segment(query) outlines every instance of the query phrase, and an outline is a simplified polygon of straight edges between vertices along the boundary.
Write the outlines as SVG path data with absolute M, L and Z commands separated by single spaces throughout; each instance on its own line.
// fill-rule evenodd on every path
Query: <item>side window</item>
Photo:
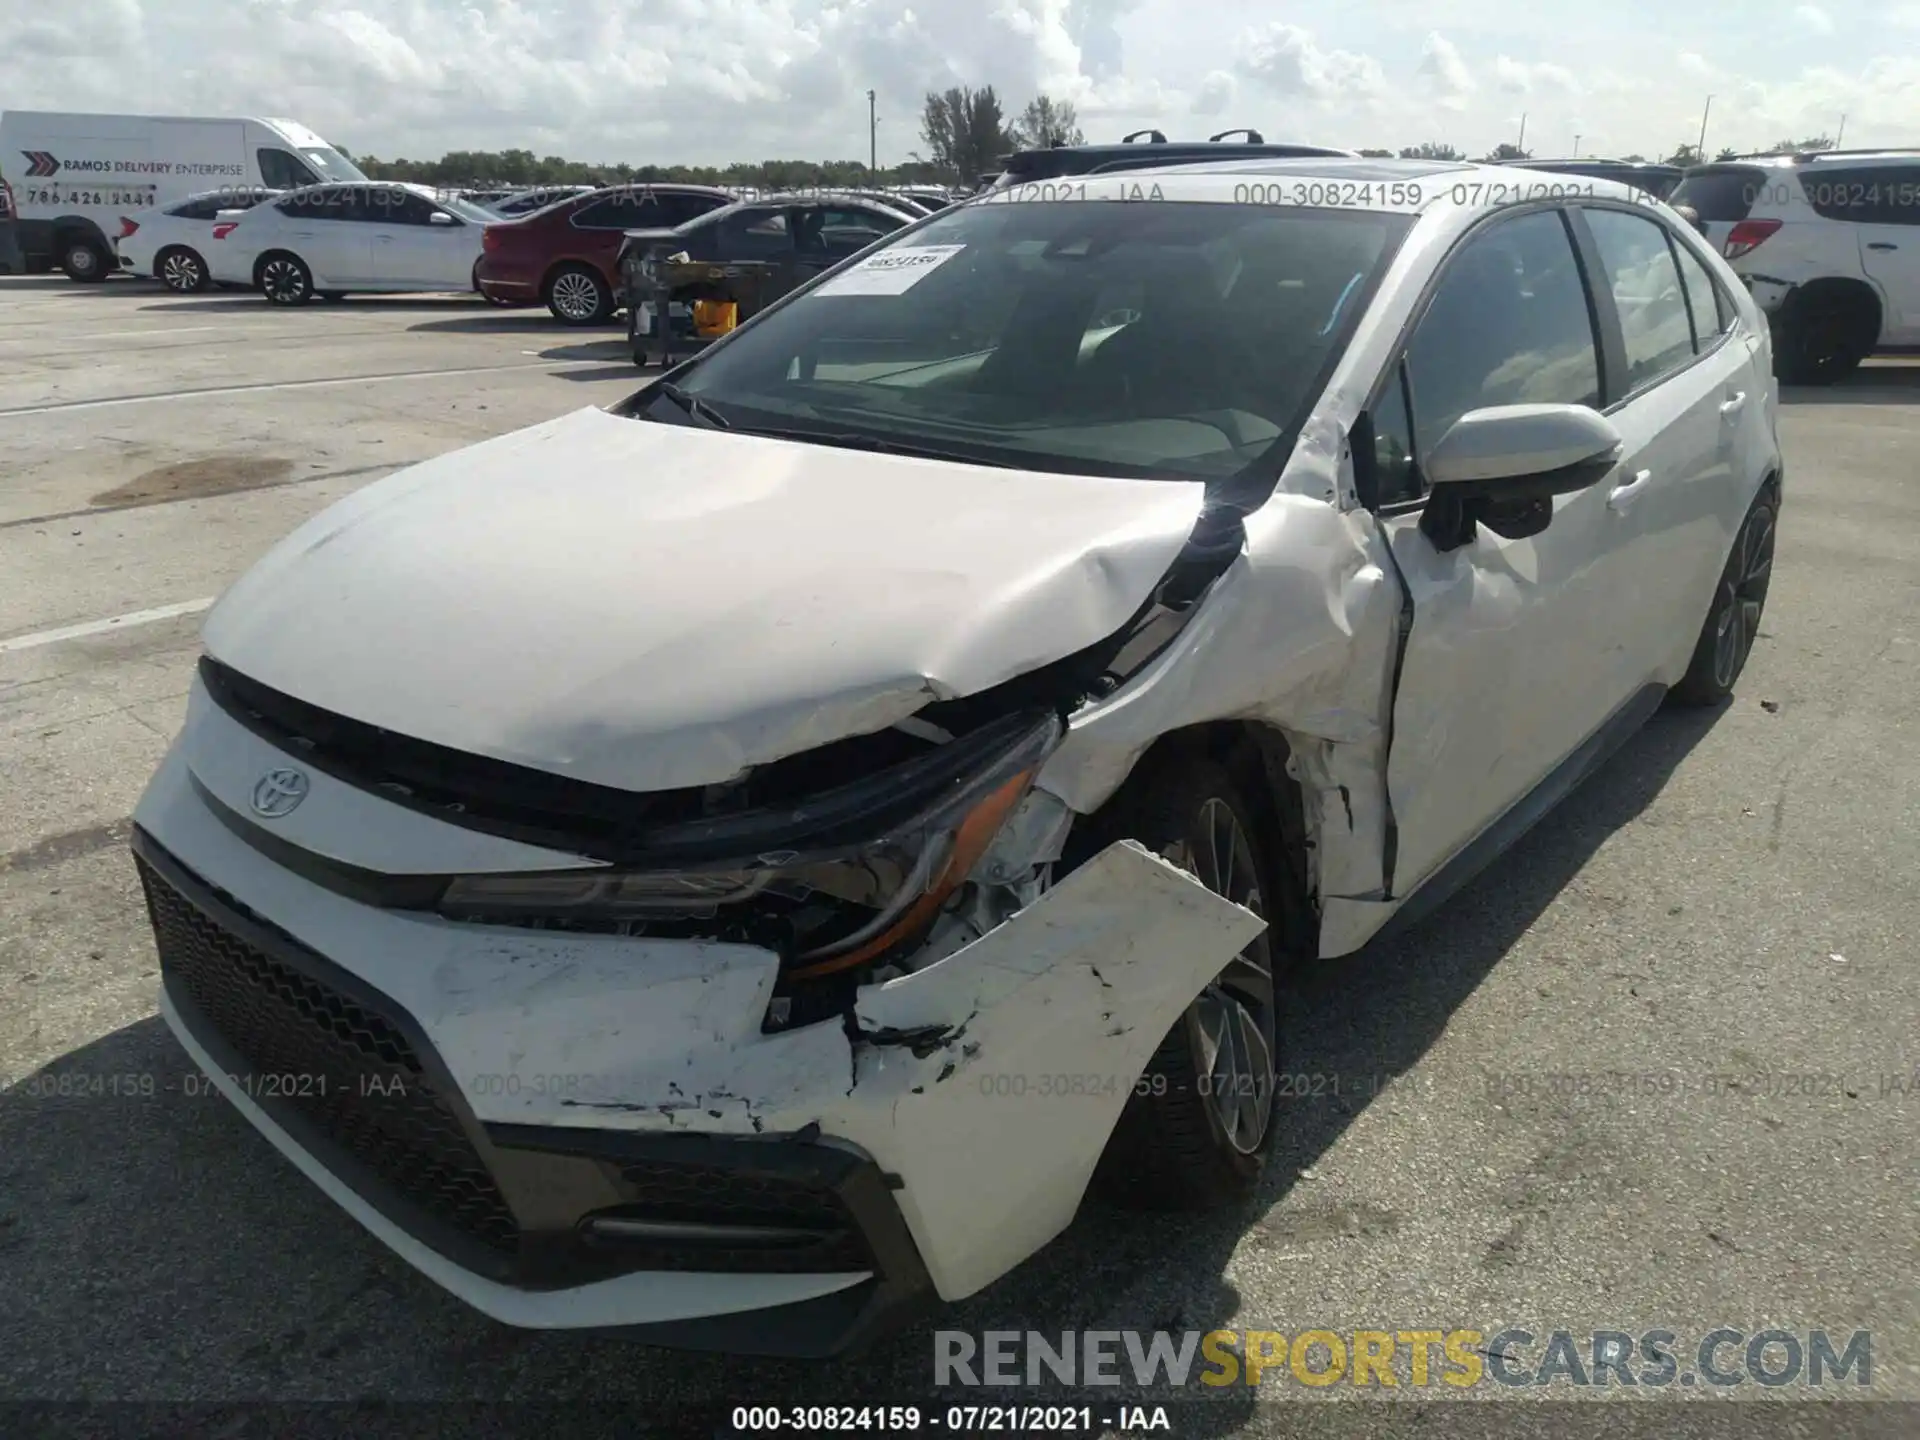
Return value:
M 1676 240 L 1672 246 L 1678 259 L 1692 321 L 1696 351 L 1704 351 L 1732 327 L 1732 309 L 1707 269 L 1687 244 Z
M 215 218 L 220 207 L 219 197 L 204 197 L 186 202 L 169 209 L 165 213 L 171 217 L 197 221 L 211 220 Z
M 630 196 L 614 196 L 584 206 L 571 217 L 571 224 L 576 228 L 588 230 L 621 230 L 645 227 L 640 217 L 642 207 Z
M 1804 167 L 1799 174 L 1800 184 L 1812 208 L 1823 218 L 1850 223 L 1920 225 L 1920 197 L 1915 192 L 1920 183 L 1920 168 L 1888 165 L 1846 167 L 1815 164 Z
M 374 192 L 368 197 L 375 202 L 375 212 L 383 223 L 424 227 L 430 224 L 430 216 L 437 207 L 424 197 L 410 191 L 382 190 Z
M 256 152 L 263 185 L 269 188 L 284 189 L 316 184 L 320 177 L 288 151 L 261 146 Z
M 301 222 L 309 222 L 339 218 L 341 196 L 331 191 L 300 191 L 277 202 L 275 208 L 288 217 Z
M 720 258 L 731 260 L 752 260 L 770 258 L 794 249 L 787 227 L 786 211 L 779 209 L 747 211 L 729 218 L 719 226 Z
M 1420 498 L 1423 488 L 1414 456 L 1414 440 L 1411 411 L 1407 397 L 1405 368 L 1396 365 L 1371 413 L 1374 433 L 1374 473 L 1377 492 L 1373 499 L 1375 506 L 1386 506 Z
M 683 225 L 717 208 L 726 202 L 698 195 L 684 195 L 662 194 L 655 197 L 660 210 L 659 226 L 676 226 Z
M 1612 289 L 1622 327 L 1628 371 L 1621 393 L 1637 390 L 1688 364 L 1695 350 L 1685 291 L 1665 227 L 1650 218 L 1622 211 L 1594 208 L 1584 211 L 1601 258 L 1603 277 Z
M 1524 403 L 1600 404 L 1600 361 L 1595 326 L 1572 242 L 1560 211 L 1548 209 L 1497 223 L 1474 237 L 1452 256 L 1405 353 L 1413 426 L 1407 449 L 1422 458 L 1459 418 L 1475 408 Z

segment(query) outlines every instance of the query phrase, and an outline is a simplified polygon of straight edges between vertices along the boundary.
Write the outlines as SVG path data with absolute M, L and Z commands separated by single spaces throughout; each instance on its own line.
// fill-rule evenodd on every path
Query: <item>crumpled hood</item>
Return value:
M 203 630 L 208 653 L 259 682 L 340 714 L 428 741 L 574 778 L 640 791 L 722 783 L 749 767 L 892 724 L 935 699 L 971 694 L 1073 653 L 1117 631 L 1142 605 L 1182 548 L 1204 503 L 1203 485 L 1014 471 L 854 451 L 626 419 L 591 408 L 405 469 L 327 509 L 282 541 L 224 595 Z

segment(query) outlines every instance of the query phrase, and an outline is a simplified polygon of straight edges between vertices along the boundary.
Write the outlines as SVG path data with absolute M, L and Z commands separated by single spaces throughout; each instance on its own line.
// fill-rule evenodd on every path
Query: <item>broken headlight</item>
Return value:
M 800 844 L 725 861 L 679 866 L 617 866 L 596 870 L 460 877 L 449 884 L 438 902 L 441 913 L 459 919 L 630 922 L 643 933 L 663 929 L 734 933 L 723 921 L 744 909 L 779 916 L 792 978 L 812 978 L 871 962 L 924 929 L 977 864 L 1029 790 L 1038 770 L 1063 733 L 1059 717 L 1048 715 L 1032 723 L 974 767 L 940 784 L 908 817 L 886 826 L 876 837 L 854 843 Z

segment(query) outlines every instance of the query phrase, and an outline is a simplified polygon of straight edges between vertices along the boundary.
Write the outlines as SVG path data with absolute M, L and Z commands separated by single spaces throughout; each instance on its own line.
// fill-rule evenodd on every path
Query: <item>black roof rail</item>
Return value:
M 1148 143 L 1157 144 L 1168 144 L 1165 134 L 1157 129 L 1148 129 L 1130 133 L 1122 137 L 1121 143 L 1136 143 L 1142 135 L 1148 137 Z
M 1253 144 L 1265 144 L 1264 137 L 1258 130 L 1250 128 L 1237 128 L 1216 133 L 1208 137 L 1209 142 L 1222 142 L 1235 135 L 1242 135 L 1246 137 L 1246 143 Z

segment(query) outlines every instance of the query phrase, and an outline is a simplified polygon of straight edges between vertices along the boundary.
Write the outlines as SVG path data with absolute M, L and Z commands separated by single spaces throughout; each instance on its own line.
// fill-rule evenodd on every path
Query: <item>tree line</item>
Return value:
M 354 158 L 370 179 L 408 181 L 443 188 L 485 188 L 577 184 L 691 183 L 733 188 L 771 189 L 920 184 L 973 185 L 981 175 L 999 170 L 1001 157 L 1017 149 L 1086 142 L 1072 105 L 1041 94 L 1010 120 L 991 86 L 976 90 L 963 87 L 926 95 L 921 120 L 923 149 L 905 162 L 876 170 L 859 160 L 737 162 L 723 166 L 595 164 L 521 150 L 449 152 L 437 160 Z M 1443 142 L 1425 142 L 1397 149 L 1362 149 L 1362 156 L 1464 161 L 1469 154 Z M 1744 155 L 1801 153 L 1834 148 L 1832 138 L 1822 136 L 1779 142 L 1763 151 L 1719 150 L 1713 158 L 1724 162 Z M 1504 142 L 1479 158 L 1487 162 L 1535 159 L 1535 152 Z M 1701 163 L 1696 147 L 1682 144 L 1656 162 L 1679 166 Z M 1617 158 L 1642 164 L 1650 158 L 1636 153 Z

